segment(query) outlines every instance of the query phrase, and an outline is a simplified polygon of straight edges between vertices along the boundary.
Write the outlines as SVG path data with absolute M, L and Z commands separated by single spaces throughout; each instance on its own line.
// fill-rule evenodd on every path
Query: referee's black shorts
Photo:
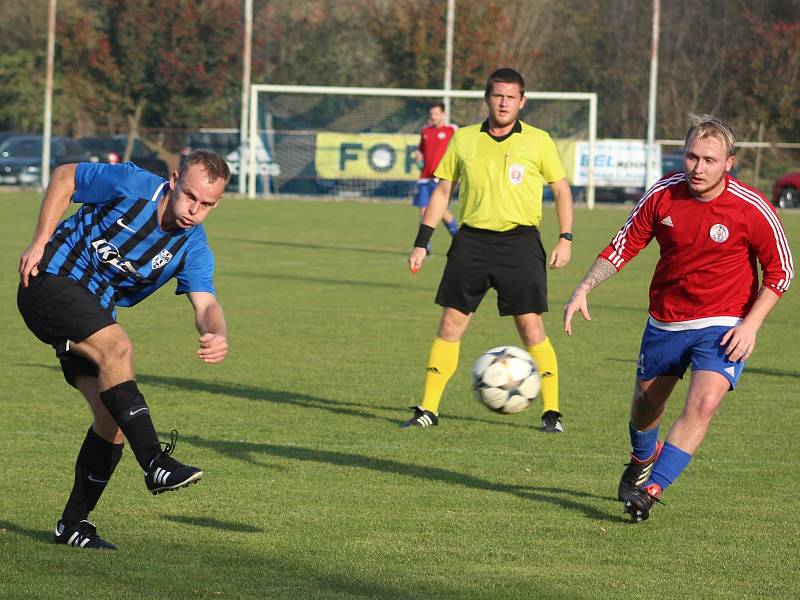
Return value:
M 462 225 L 454 239 L 448 252 L 446 265 L 436 297 L 437 304 L 467 313 L 475 312 L 490 286 L 496 289 L 498 310 L 501 316 L 547 312 L 546 256 L 542 246 L 538 229 L 532 226 L 520 226 L 506 232 L 499 232 L 474 228 Z
M 76 386 L 76 376 L 81 375 L 97 376 L 98 369 L 95 363 L 69 351 L 69 341 L 79 342 L 100 330 L 115 323 L 114 318 L 85 287 L 68 277 L 39 272 L 38 276 L 29 278 L 29 287 L 19 286 L 17 300 L 19 310 L 28 328 L 42 341 L 53 346 L 60 361 L 65 378 L 71 385 Z

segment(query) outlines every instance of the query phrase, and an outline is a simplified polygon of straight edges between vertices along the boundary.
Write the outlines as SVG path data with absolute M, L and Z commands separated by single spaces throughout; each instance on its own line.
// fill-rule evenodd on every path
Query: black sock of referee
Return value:
M 115 444 L 107 441 L 98 436 L 90 426 L 76 460 L 74 485 L 63 512 L 61 520 L 66 526 L 74 525 L 87 518 L 89 514 L 95 507 L 114 471 L 122 455 L 124 444 Z
M 135 381 L 129 380 L 101 392 L 101 400 L 123 432 L 138 462 L 143 470 L 147 470 L 153 458 L 162 450 L 144 398 L 139 391 Z

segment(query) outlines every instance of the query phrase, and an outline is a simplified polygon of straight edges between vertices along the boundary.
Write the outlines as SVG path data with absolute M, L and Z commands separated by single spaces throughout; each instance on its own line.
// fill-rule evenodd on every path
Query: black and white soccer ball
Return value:
M 510 346 L 501 346 L 489 350 L 479 357 L 473 366 L 473 386 L 479 401 L 493 411 L 503 414 L 513 414 L 526 410 L 538 395 L 541 387 L 541 379 L 537 368 L 530 354 L 521 348 Z

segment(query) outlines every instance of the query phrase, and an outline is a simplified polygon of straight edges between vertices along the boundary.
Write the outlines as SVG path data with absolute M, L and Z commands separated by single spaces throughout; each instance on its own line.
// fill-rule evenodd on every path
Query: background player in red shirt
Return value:
M 772 206 L 761 193 L 729 176 L 734 160 L 735 137 L 729 126 L 713 116 L 692 114 L 685 142 L 684 172 L 668 174 L 656 183 L 635 206 L 623 227 L 599 256 L 564 308 L 564 331 L 571 336 L 571 319 L 578 310 L 586 320 L 590 320 L 586 297 L 592 289 L 615 274 L 655 237 L 660 247 L 660 257 L 651 280 L 649 318 L 641 343 L 629 428 L 633 451 L 617 492 L 633 522 L 646 520 L 655 501 L 686 467 L 705 436 L 712 419 L 727 392 L 734 388 L 755 345 L 757 332 L 793 278 L 792 257 L 782 226 Z M 659 424 L 668 396 L 691 363 L 692 373 L 684 409 L 672 425 L 663 444 L 659 440 Z M 757 262 L 761 265 L 762 277 L 759 285 Z
M 416 191 L 412 204 L 419 208 L 421 219 L 428 204 L 432 193 L 438 182 L 438 178 L 434 177 L 434 172 L 446 150 L 449 143 L 455 131 L 455 127 L 445 123 L 444 103 L 435 103 L 430 106 L 428 124 L 422 128 L 416 158 L 421 165 L 421 172 Z M 451 211 L 447 208 L 443 216 L 443 221 L 451 235 L 454 236 L 458 230 L 458 223 Z M 430 243 L 427 250 L 430 254 Z

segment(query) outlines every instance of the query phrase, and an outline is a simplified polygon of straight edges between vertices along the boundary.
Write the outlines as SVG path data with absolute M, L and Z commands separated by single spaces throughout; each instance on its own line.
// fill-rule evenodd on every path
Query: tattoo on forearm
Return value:
M 588 294 L 593 289 L 617 273 L 617 271 L 610 262 L 602 258 L 598 258 L 581 281 L 576 288 L 576 292 L 580 290 Z

